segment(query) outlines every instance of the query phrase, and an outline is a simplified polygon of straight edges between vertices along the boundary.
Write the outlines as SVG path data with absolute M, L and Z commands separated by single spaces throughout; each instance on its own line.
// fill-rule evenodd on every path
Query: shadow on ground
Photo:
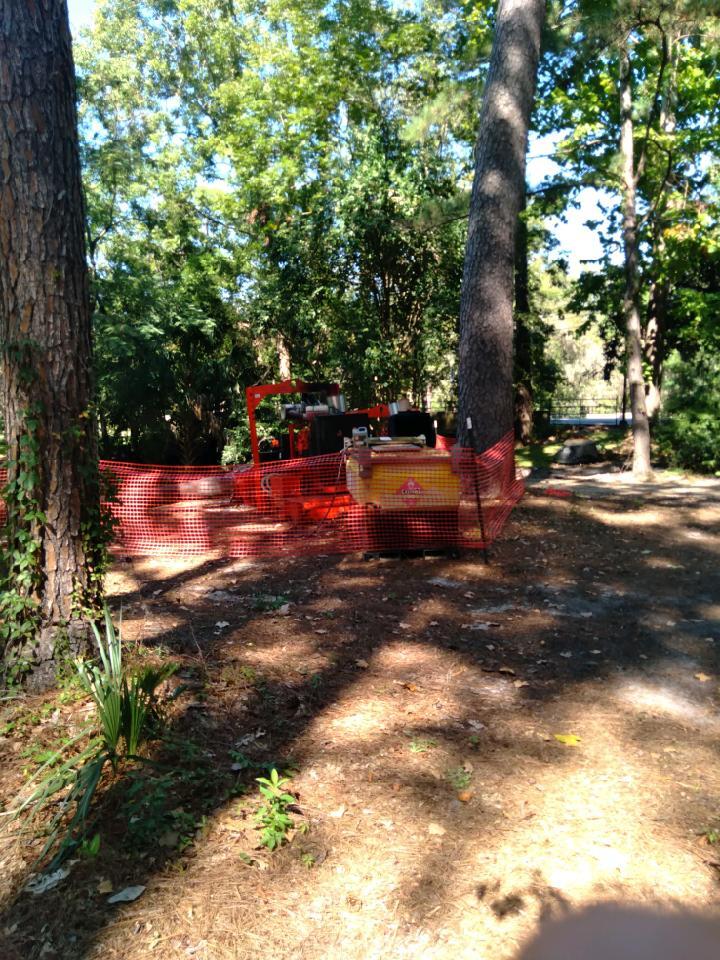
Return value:
M 170 570 L 149 561 L 119 564 L 112 582 L 136 656 L 172 656 L 189 688 L 172 711 L 167 745 L 150 765 L 108 783 L 94 815 L 103 840 L 99 857 L 75 863 L 69 880 L 39 898 L 19 889 L 28 867 L 6 858 L 15 880 L 2 906 L 3 959 L 33 960 L 156 956 L 251 957 L 263 943 L 277 957 L 382 956 L 466 957 L 470 938 L 508 937 L 493 956 L 510 956 L 539 921 L 571 911 L 591 895 L 635 898 L 653 889 L 652 862 L 619 872 L 606 864 L 593 836 L 621 837 L 611 855 L 637 857 L 647 839 L 646 824 L 620 827 L 610 822 L 623 811 L 633 822 L 649 808 L 658 814 L 653 841 L 668 845 L 709 823 L 717 809 L 716 774 L 703 791 L 692 789 L 710 757 L 717 759 L 716 683 L 696 679 L 717 676 L 720 626 L 717 520 L 704 518 L 702 539 L 687 538 L 702 504 L 648 511 L 643 503 L 552 498 L 537 492 L 522 502 L 487 568 L 478 557 L 364 561 L 356 557 L 256 564 L 221 562 Z M 254 778 L 272 765 L 297 770 L 292 786 L 310 833 L 269 857 L 251 845 Z M 194 885 L 214 887 L 223 892 L 198 927 L 190 916 L 174 933 L 164 922 Z M 109 880 L 115 890 L 131 884 L 148 887 L 141 900 L 126 906 L 110 907 L 100 884 Z M 594 731 L 591 744 L 572 750 L 554 737 L 585 729 Z M 696 856 L 704 884 L 715 882 L 712 854 Z M 262 607 L 278 596 L 290 603 L 289 617 Z M 233 906 L 228 905 L 227 857 L 233 849 Z M 350 888 L 350 876 L 359 890 L 387 883 L 375 900 Z M 657 804 L 662 777 L 678 783 Z M 127 838 L 128 809 L 141 823 Z M 585 878 L 582 865 L 588 857 L 598 862 Z M 287 899 L 288 885 L 300 892 L 300 902 Z M 648 796 L 631 810 L 633 791 Z M 676 891 L 699 885 L 690 875 Z M 36 846 L 20 849 L 27 865 Z M 468 800 L 457 786 L 468 781 Z

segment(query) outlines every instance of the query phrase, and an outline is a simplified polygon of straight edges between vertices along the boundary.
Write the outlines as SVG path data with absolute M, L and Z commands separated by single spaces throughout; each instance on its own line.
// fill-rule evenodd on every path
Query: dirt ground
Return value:
M 720 849 L 711 830 L 720 830 L 720 671 L 720 483 L 665 479 L 652 489 L 639 488 L 614 475 L 582 468 L 557 471 L 529 488 L 486 564 L 477 556 L 366 560 L 357 556 L 259 564 L 138 561 L 117 562 L 110 581 L 111 604 L 122 609 L 123 634 L 138 660 L 172 658 L 182 665 L 174 683 L 188 686 L 170 708 L 170 743 L 152 765 L 109 783 L 98 806 L 100 853 L 76 860 L 67 879 L 41 896 L 22 890 L 38 846 L 7 843 L 0 856 L 2 960 L 149 958 L 347 960 L 511 960 L 544 921 L 598 900 L 719 911 Z M 21 785 L 28 743 L 43 743 L 73 729 L 85 707 L 70 696 L 66 702 L 27 701 L 21 708 L 38 722 L 18 722 L 0 741 L 5 802 Z M 272 853 L 258 847 L 256 777 L 272 766 L 292 772 L 288 788 L 297 799 L 289 843 Z M 147 888 L 135 902 L 110 906 L 107 895 L 132 884 Z M 17 719 L 20 707 L 12 702 L 4 716 Z

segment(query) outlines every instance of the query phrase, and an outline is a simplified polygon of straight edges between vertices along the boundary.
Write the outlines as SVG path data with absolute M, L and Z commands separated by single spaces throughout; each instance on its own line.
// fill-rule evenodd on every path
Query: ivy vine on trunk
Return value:
M 98 603 L 108 531 L 106 517 L 101 510 L 95 424 L 91 401 L 90 303 L 84 241 L 84 214 L 77 135 L 74 74 L 66 0 L 37 0 L 35 4 L 13 3 L 5 5 L 0 34 L 0 154 L 0 334 L 4 416 L 7 451 L 6 520 L 0 564 L 0 639 L 6 679 L 27 672 L 30 685 L 39 688 L 49 685 L 65 652 L 81 652 L 88 642 L 83 612 Z

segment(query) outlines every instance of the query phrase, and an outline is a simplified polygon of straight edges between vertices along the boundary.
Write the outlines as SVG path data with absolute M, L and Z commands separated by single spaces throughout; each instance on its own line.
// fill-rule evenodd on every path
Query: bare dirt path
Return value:
M 7 958 L 234 958 L 511 960 L 543 920 L 600 899 L 717 911 L 720 853 L 705 834 L 720 825 L 719 704 L 720 592 L 720 503 L 712 485 L 669 481 L 650 492 L 578 472 L 530 487 L 487 566 L 476 557 L 364 561 L 356 556 L 259 565 L 123 562 L 112 574 L 113 603 L 122 603 L 125 636 L 138 653 L 175 657 L 190 688 L 173 707 L 172 734 L 186 746 L 175 754 L 166 807 L 138 844 L 127 840 L 121 815 L 130 788 L 124 780 L 111 785 L 104 800 L 104 840 L 98 858 L 77 863 L 67 881 L 41 898 L 16 892 L 25 870 L 15 851 L 4 860 L 6 894 L 1 922 Z M 259 769 L 230 770 L 245 763 L 293 768 L 291 791 L 299 798 L 292 842 L 273 854 L 258 850 L 253 818 L 258 794 L 226 788 L 238 779 L 251 787 Z M 145 884 L 141 898 L 126 906 L 108 906 L 106 889 Z M 187 844 L 166 842 L 181 809 L 193 824 Z M 12 734 L 0 741 L 7 771 L 17 770 L 20 748 Z M 144 794 L 153 797 L 158 775 L 147 773 Z

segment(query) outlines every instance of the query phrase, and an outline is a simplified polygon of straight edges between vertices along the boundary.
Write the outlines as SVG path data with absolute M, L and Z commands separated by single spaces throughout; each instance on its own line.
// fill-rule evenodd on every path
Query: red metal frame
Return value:
M 256 408 L 268 396 L 287 394 L 324 392 L 329 396 L 337 396 L 341 394 L 340 386 L 336 383 L 317 383 L 307 382 L 300 379 L 292 379 L 276 383 L 255 385 L 246 388 L 246 401 L 252 454 L 252 458 L 255 465 L 260 465 L 259 441 L 257 435 Z M 380 419 L 389 416 L 389 409 L 387 404 L 379 404 L 369 408 L 355 409 L 348 412 L 357 413 L 366 413 L 368 417 Z M 293 459 L 296 455 L 295 426 L 290 420 L 288 424 L 289 430 L 290 455 Z

